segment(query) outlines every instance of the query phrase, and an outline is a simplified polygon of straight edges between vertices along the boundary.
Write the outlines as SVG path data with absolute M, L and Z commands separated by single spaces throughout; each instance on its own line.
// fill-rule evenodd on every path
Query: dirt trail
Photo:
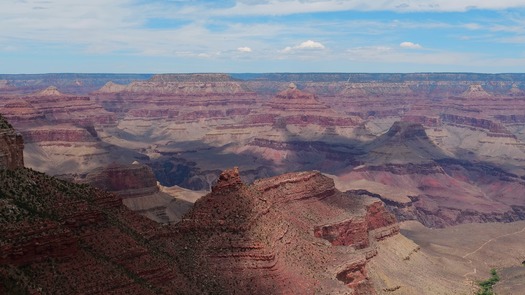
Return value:
M 485 242 L 479 247 L 475 250 L 464 255 L 461 257 L 468 260 L 469 264 L 473 264 L 471 259 L 467 259 L 467 257 L 476 253 L 489 243 L 495 241 L 500 238 L 516 234 L 521 233 L 525 231 L 525 225 L 522 229 L 511 233 L 503 234 L 499 236 L 490 239 Z M 472 272 L 469 272 L 463 275 L 468 284 L 470 281 L 468 278 L 469 275 L 476 274 L 478 269 L 474 268 Z

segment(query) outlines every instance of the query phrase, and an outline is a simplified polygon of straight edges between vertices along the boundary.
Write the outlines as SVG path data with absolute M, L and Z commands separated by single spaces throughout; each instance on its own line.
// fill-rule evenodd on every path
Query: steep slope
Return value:
M 162 229 L 155 223 L 133 213 L 122 206 L 120 199 L 113 195 L 82 185 L 77 185 L 55 179 L 25 168 L 19 168 L 15 170 L 0 170 L 0 254 L 0 290 L 7 294 L 20 293 L 66 294 L 79 293 L 130 293 L 139 294 L 178 293 L 187 294 L 189 289 L 173 261 L 173 257 L 162 251 L 157 250 L 155 243 L 150 242 L 151 238 L 161 233 Z
M 175 255 L 159 248 L 150 240 L 158 235 L 164 236 L 167 229 L 126 209 L 116 195 L 107 193 L 89 186 L 69 183 L 23 167 L 22 160 L 16 160 L 17 165 L 0 166 L 0 294 L 78 294 L 91 293 L 108 294 L 178 294 L 199 293 L 198 287 L 189 287 L 175 263 Z M 20 151 L 15 156 L 21 156 L 23 146 L 21 142 L 3 142 L 0 147 Z M 1 116 L 0 125 L 2 132 L 8 129 L 8 135 L 15 133 Z

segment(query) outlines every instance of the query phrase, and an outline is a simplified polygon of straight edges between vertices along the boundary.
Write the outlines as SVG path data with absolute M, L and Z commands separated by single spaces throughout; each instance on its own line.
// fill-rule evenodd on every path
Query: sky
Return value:
M 525 72 L 525 0 L 257 0 L 148 0 L 0 0 L 0 73 L 187 73 L 210 72 L 244 73 L 279 72 L 479 72 L 486 73 Z

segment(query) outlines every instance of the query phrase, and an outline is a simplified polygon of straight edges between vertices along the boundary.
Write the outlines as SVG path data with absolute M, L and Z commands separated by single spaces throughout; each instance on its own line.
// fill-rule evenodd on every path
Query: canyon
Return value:
M 378 294 L 377 284 L 390 286 L 386 278 L 369 276 L 367 266 L 384 252 L 382 244 L 391 238 L 411 244 L 414 257 L 419 257 L 417 246 L 399 234 L 399 224 L 379 199 L 338 191 L 331 179 L 316 171 L 291 173 L 258 180 L 249 186 L 241 180 L 238 168 L 223 171 L 210 193 L 199 199 L 177 224 L 168 226 L 152 221 L 125 208 L 119 196 L 87 185 L 71 183 L 21 166 L 0 168 L 0 234 L 0 289 L 1 293 L 44 294 L 68 293 L 199 294 L 229 294 L 236 292 L 255 294 L 279 293 L 284 294 Z M 419 294 L 423 288 L 406 277 L 396 290 L 402 288 L 408 294 Z M 460 282 L 440 289 L 449 292 L 469 289 Z M 444 281 L 427 277 L 421 280 L 428 285 L 444 285 Z M 141 165 L 135 169 L 136 175 L 148 174 Z M 14 131 L 10 125 L 2 125 L 2 130 Z M 110 187 L 121 188 L 122 183 L 112 183 Z M 113 178 L 100 178 L 96 180 L 113 182 Z M 110 168 L 103 173 L 112 174 Z
M 474 294 L 476 280 L 482 280 L 490 265 L 502 271 L 509 284 L 500 284 L 498 292 L 519 292 L 519 264 L 524 259 L 519 246 L 519 222 L 525 219 L 525 116 L 525 74 L 420 73 L 416 74 L 272 74 L 50 75 L 0 75 L 0 114 L 7 118 L 0 129 L 0 168 L 35 181 L 42 174 L 21 167 L 25 166 L 60 178 L 45 178 L 52 183 L 76 182 L 74 192 L 92 185 L 110 193 L 92 189 L 104 201 L 80 201 L 73 206 L 61 199 L 65 209 L 79 206 L 99 213 L 74 221 L 80 228 L 70 227 L 62 221 L 78 213 L 56 213 L 51 205 L 34 205 L 53 213 L 40 214 L 36 221 L 41 231 L 27 233 L 29 238 L 16 235 L 25 224 L 5 230 L 10 256 L 3 255 L 3 263 L 38 266 L 28 272 L 17 267 L 2 270 L 4 289 L 39 272 L 44 275 L 55 262 L 74 273 L 67 259 L 80 255 L 112 267 L 101 272 L 112 273 L 116 290 L 136 290 L 140 293 L 166 293 L 170 285 L 181 284 L 180 293 L 267 293 L 372 294 Z M 135 252 L 100 250 L 83 233 L 100 228 L 122 237 Z M 36 211 L 17 201 L 9 201 L 5 208 L 21 212 L 14 220 L 25 220 Z M 485 233 L 481 224 L 488 226 L 487 240 L 468 238 L 468 247 L 460 243 L 455 230 L 466 236 Z M 499 263 L 491 262 L 500 252 L 510 248 L 520 250 Z M 429 229 L 455 237 L 448 243 L 432 239 Z M 150 270 L 133 267 L 155 255 Z M 397 275 L 398 269 L 405 273 L 418 268 L 418 279 Z M 478 247 L 492 241 L 504 241 L 495 248 Z M 33 287 L 52 290 L 48 282 L 40 281 Z M 29 261 L 15 253 L 37 253 Z M 71 289 L 71 278 L 56 288 Z M 447 247 L 458 249 L 453 255 L 441 250 Z M 510 236 L 497 236 L 498 228 Z
M 340 189 L 358 191 L 362 194 L 380 196 L 399 220 L 416 220 L 430 227 L 442 227 L 469 222 L 512 221 L 524 219 L 525 199 L 522 195 L 525 173 L 524 119 L 525 75 L 519 74 L 338 74 L 244 74 L 80 75 L 1 76 L 6 86 L 0 94 L 0 111 L 25 138 L 25 162 L 28 167 L 70 180 L 80 179 L 112 163 L 129 168 L 134 161 L 150 167 L 160 186 L 209 192 L 221 171 L 233 166 L 239 167 L 244 182 L 250 183 L 258 179 L 295 171 L 318 170 L 334 178 Z M 172 199 L 153 196 L 151 208 L 167 208 Z M 163 218 L 164 222 L 176 221 L 179 217 Z M 88 88 L 71 89 L 77 85 L 92 85 Z M 45 84 L 55 82 L 58 86 Z

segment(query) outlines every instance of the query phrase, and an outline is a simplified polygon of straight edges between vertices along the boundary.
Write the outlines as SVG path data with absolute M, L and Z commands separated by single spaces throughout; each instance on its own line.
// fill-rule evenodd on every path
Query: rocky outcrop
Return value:
M 126 89 L 126 85 L 117 84 L 111 81 L 108 81 L 103 87 L 96 91 L 96 93 L 117 93 L 125 90 Z
M 472 84 L 474 85 L 470 85 L 468 90 L 464 92 L 461 96 L 467 98 L 489 98 L 493 96 L 482 88 L 484 87 L 480 84 Z
M 24 144 L 21 134 L 17 133 L 9 123 L 0 114 L 0 169 L 13 169 L 20 168 L 24 166 L 23 150 Z
M 138 197 L 157 193 L 159 190 L 155 176 L 151 168 L 146 165 L 137 162 L 135 163 L 126 165 L 124 164 L 113 163 L 108 166 L 96 169 L 85 175 L 82 175 L 76 179 L 77 182 L 86 183 L 119 195 L 123 198 Z
M 212 192 L 215 192 L 224 190 L 230 188 L 234 188 L 238 186 L 242 185 L 242 181 L 240 178 L 239 171 L 238 167 L 234 167 L 233 169 L 224 171 L 220 174 L 217 182 L 212 188 Z
M 383 200 L 399 220 L 417 220 L 429 227 L 439 227 L 476 222 L 510 222 L 522 219 L 521 209 L 525 204 L 521 196 L 525 183 L 519 176 L 491 164 L 454 159 L 431 141 L 425 130 L 419 123 L 397 122 L 385 133 L 363 147 L 363 154 L 356 157 L 363 163 L 342 174 L 347 184 L 345 188 L 357 193 L 363 191 L 365 195 L 377 197 Z
M 369 246 L 368 225 L 364 218 L 354 218 L 335 223 L 314 227 L 314 236 L 328 240 L 333 246 L 346 246 L 350 245 L 360 249 L 364 248 Z
M 40 91 L 35 94 L 35 96 L 49 96 L 56 97 L 64 95 L 59 91 L 57 87 L 53 86 L 50 86 Z
M 425 140 L 429 140 L 424 127 L 420 124 L 407 122 L 397 121 L 391 127 L 386 134 L 386 136 L 394 139 L 398 141 L 415 140 L 420 139 Z
M 192 274 L 191 280 L 203 285 L 206 292 L 223 293 L 237 292 L 255 294 L 282 293 L 302 293 L 306 292 L 333 293 L 374 294 L 374 289 L 367 276 L 366 262 L 377 253 L 375 243 L 380 235 L 372 234 L 377 230 L 397 227 L 395 218 L 385 210 L 380 201 L 343 194 L 335 189 L 333 181 L 318 172 L 307 172 L 291 173 L 255 181 L 253 185 L 248 186 L 240 181 L 237 169 L 223 171 L 211 193 L 197 201 L 193 209 L 176 225 L 182 236 L 177 241 L 178 247 L 183 249 L 181 264 L 183 272 Z M 339 247 L 353 248 L 350 252 Z M 330 264 L 334 259 L 338 261 L 337 265 Z M 392 235 L 398 232 L 394 229 L 390 231 Z M 322 240 L 327 239 L 333 243 L 327 243 Z M 334 278 L 340 283 L 333 283 Z

